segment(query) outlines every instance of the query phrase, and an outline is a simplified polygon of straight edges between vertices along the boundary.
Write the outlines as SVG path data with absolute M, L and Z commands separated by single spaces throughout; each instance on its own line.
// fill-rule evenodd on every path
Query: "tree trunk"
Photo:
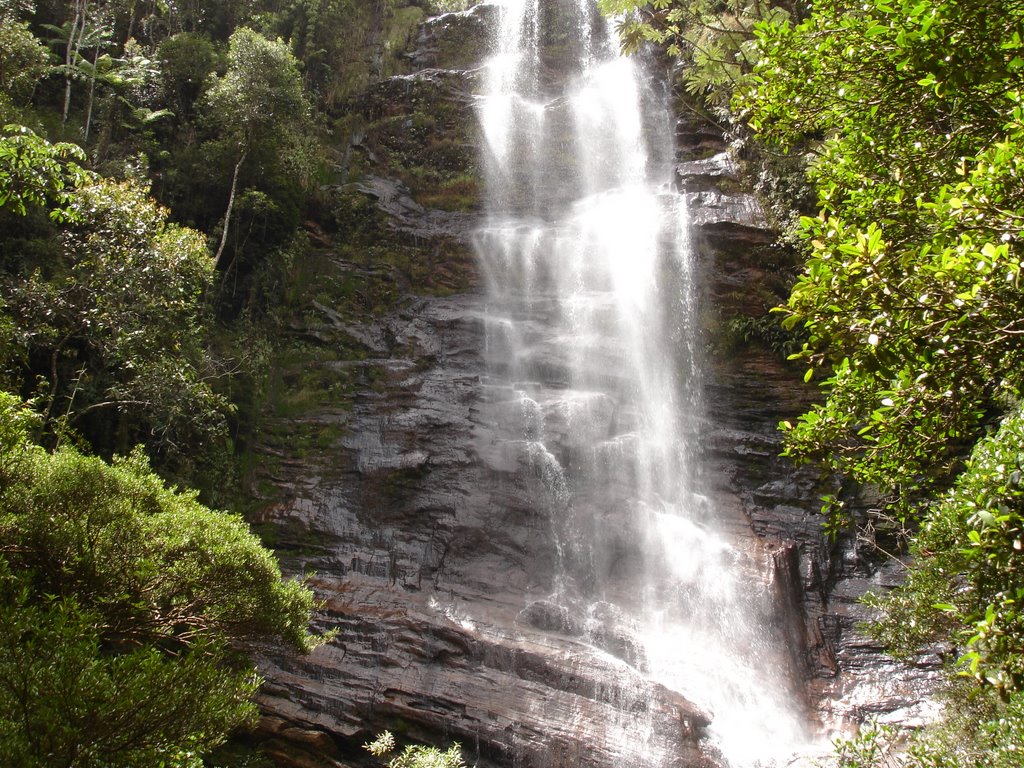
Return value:
M 68 38 L 65 63 L 66 67 L 65 78 L 65 93 L 62 120 L 65 124 L 68 118 L 70 107 L 72 80 L 71 69 L 77 65 L 80 50 L 85 34 L 87 22 L 87 0 L 75 0 L 74 7 L 74 15 Z
M 216 270 L 225 249 L 228 236 L 229 227 L 237 188 L 237 184 L 241 168 L 247 156 L 247 151 L 243 151 L 234 169 L 232 182 L 222 235 L 220 243 L 214 258 L 214 267 Z
M 100 51 L 98 44 L 95 52 L 90 80 L 90 86 L 88 98 L 88 105 L 84 133 L 83 143 L 87 148 L 89 137 L 94 104 L 96 73 Z
M 122 47 L 133 37 L 137 11 L 136 4 L 132 2 L 126 33 L 125 40 Z

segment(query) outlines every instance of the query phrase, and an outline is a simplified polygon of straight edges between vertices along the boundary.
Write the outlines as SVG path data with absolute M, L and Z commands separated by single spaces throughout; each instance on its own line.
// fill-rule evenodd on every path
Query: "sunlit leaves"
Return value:
M 269 156 L 284 158 L 283 166 L 290 162 L 301 178 L 308 145 L 304 131 L 309 128 L 309 107 L 304 94 L 297 61 L 282 41 L 272 41 L 245 27 L 236 30 L 229 41 L 228 66 L 224 76 L 216 78 L 205 94 L 204 107 L 208 119 L 218 127 L 225 141 L 232 145 L 235 162 L 220 242 L 214 258 L 215 264 L 219 264 L 226 247 L 241 169 L 251 154 L 262 151 Z
M 446 750 L 428 746 L 408 745 L 397 755 L 391 757 L 396 747 L 394 736 L 386 730 L 373 741 L 362 746 L 375 757 L 382 758 L 391 756 L 387 763 L 387 768 L 464 768 L 465 764 L 459 743 L 454 744 Z
M 968 441 L 994 398 L 1015 397 L 1020 387 L 1021 281 L 1021 195 L 1017 183 L 1022 155 L 1009 147 L 1023 145 L 1024 125 L 1015 120 L 1007 124 L 1007 138 L 980 153 L 963 174 L 964 181 L 938 186 L 932 199 L 922 199 L 904 214 L 918 232 L 929 236 L 924 242 L 885 243 L 881 226 L 871 223 L 862 229 L 835 215 L 803 219 L 800 225 L 811 251 L 806 270 L 792 292 L 786 324 L 803 324 L 811 335 L 802 357 L 815 366 L 837 365 L 837 375 L 825 382 L 831 396 L 827 408 L 839 426 L 826 436 L 821 427 L 802 425 L 790 432 L 791 450 L 799 454 L 823 454 L 837 468 L 874 483 L 918 476 L 940 479 L 957 454 L 944 448 Z M 875 404 L 888 397 L 894 406 L 881 416 Z M 841 431 L 850 436 L 836 451 L 833 444 Z M 857 377 L 838 377 L 852 365 Z M 892 437 L 880 451 L 879 434 Z
M 24 126 L 6 124 L 0 133 L 0 210 L 7 209 L 19 215 L 26 215 L 30 206 L 50 207 L 50 217 L 59 221 L 75 215 L 69 209 L 74 189 L 93 177 L 84 169 L 85 155 L 79 146 L 68 143 L 52 144 Z
M 297 61 L 283 42 L 269 40 L 253 30 L 243 27 L 235 31 L 231 36 L 226 73 L 215 80 L 205 95 L 205 107 L 208 118 L 237 143 L 241 151 L 249 151 L 257 142 L 282 140 L 290 132 L 305 126 L 309 113 L 309 107 L 303 92 Z
M 1021 385 L 1021 231 L 1024 196 L 1020 182 L 1024 132 L 1019 94 L 1010 87 L 1019 46 L 1012 21 L 1024 18 L 1020 4 L 1001 3 L 1001 10 L 966 3 L 902 0 L 855 3 L 825 0 L 802 23 L 764 23 L 758 32 L 761 55 L 753 83 L 735 102 L 764 137 L 784 145 L 810 141 L 815 151 L 809 175 L 819 191 L 820 216 L 802 218 L 799 230 L 808 247 L 808 262 L 790 297 L 785 324 L 806 329 L 809 342 L 798 356 L 823 373 L 820 379 L 828 400 L 786 432 L 790 454 L 818 460 L 907 502 L 934 484 L 947 483 L 960 458 L 977 437 L 987 415 L 1017 396 Z M 952 41 L 973 45 L 971 65 L 955 66 L 964 54 Z
M 810 178 L 819 193 L 819 215 L 799 220 L 808 260 L 784 310 L 786 326 L 804 329 L 808 342 L 797 356 L 823 389 L 824 400 L 800 418 L 783 424 L 788 453 L 843 473 L 880 491 L 885 515 L 913 529 L 911 570 L 906 585 L 872 600 L 882 617 L 873 630 L 885 646 L 909 657 L 935 642 L 957 660 L 956 669 L 1005 701 L 1024 687 L 1024 586 L 1019 565 L 1024 552 L 1024 422 L 1019 405 L 1024 388 L 1024 183 L 1024 114 L 1019 79 L 1024 6 L 1011 0 L 983 4 L 953 0 L 820 0 L 803 22 L 762 25 L 759 29 L 760 58 L 752 84 L 734 102 L 763 137 L 781 146 L 811 147 Z M 1001 720 L 989 724 L 995 743 L 1021 741 Z M 832 528 L 844 522 L 841 504 L 828 507 Z M 988 731 L 974 724 L 975 736 L 984 744 Z M 920 765 L 949 765 L 923 759 Z
M 250 721 L 256 711 L 250 699 L 258 680 L 242 652 L 254 643 L 278 642 L 304 652 L 319 642 L 307 632 L 313 601 L 310 591 L 296 581 L 283 581 L 276 562 L 239 518 L 206 509 L 191 495 L 169 491 L 138 452 L 111 465 L 66 448 L 50 453 L 27 439 L 34 420 L 15 398 L 0 392 L 0 556 L 0 753 L 15 766 L 71 765 L 104 768 L 157 765 L 191 768 L 202 764 L 198 753 L 218 744 L 230 729 Z
M 685 64 L 680 73 L 683 86 L 693 95 L 702 97 L 707 105 L 721 109 L 728 105 L 734 90 L 746 83 L 759 55 L 754 36 L 755 25 L 768 20 L 774 20 L 780 23 L 789 18 L 789 13 L 777 4 L 730 0 L 723 2 L 708 0 L 681 2 L 677 0 L 599 0 L 599 5 L 604 13 L 617 19 L 619 36 L 624 50 L 632 54 L 646 43 L 652 43 L 664 49 L 665 54 Z

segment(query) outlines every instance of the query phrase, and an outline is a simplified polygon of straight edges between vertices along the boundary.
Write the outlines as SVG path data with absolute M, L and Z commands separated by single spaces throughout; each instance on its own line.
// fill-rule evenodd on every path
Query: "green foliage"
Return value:
M 217 126 L 224 137 L 236 145 L 243 154 L 262 144 L 274 145 L 280 152 L 280 144 L 294 138 L 308 124 L 309 107 L 304 94 L 297 61 L 284 43 L 267 39 L 252 29 L 241 27 L 230 38 L 226 74 L 215 79 L 204 96 L 204 108 L 209 120 Z
M 804 326 L 810 338 L 801 356 L 815 372 L 823 372 L 828 400 L 786 428 L 790 455 L 822 459 L 828 466 L 888 491 L 903 509 L 923 491 L 947 481 L 990 413 L 1018 395 L 1020 383 L 1020 237 L 1024 197 L 1020 183 L 1023 129 L 1020 93 L 1011 88 L 1023 64 L 1018 28 L 1024 13 L 1019 3 L 1005 2 L 999 8 L 959 2 L 879 2 L 866 5 L 824 1 L 805 22 L 765 24 L 759 30 L 762 57 L 754 83 L 736 102 L 761 134 L 784 144 L 817 135 L 822 138 L 810 171 L 820 195 L 821 216 L 801 219 L 800 230 L 810 252 L 806 270 L 794 289 L 787 310 L 787 326 Z M 948 64 L 970 49 L 973 63 Z
M 1021 713 L 1024 678 L 1024 585 L 1018 573 L 1024 536 L 1022 373 L 1024 367 L 1021 235 L 1024 230 L 1024 101 L 1020 88 L 1024 62 L 1024 6 L 1016 0 L 868 0 L 819 0 L 802 22 L 772 20 L 757 27 L 759 62 L 732 104 L 760 135 L 777 146 L 811 148 L 809 177 L 818 190 L 819 216 L 802 218 L 797 229 L 809 258 L 784 310 L 786 328 L 804 330 L 808 341 L 794 357 L 808 364 L 808 379 L 817 377 L 826 399 L 794 423 L 783 423 L 788 454 L 845 474 L 881 490 L 886 513 L 909 527 L 913 559 L 905 585 L 869 599 L 881 616 L 870 631 L 893 652 L 912 659 L 925 645 L 956 660 L 954 667 L 973 685 L 958 689 L 945 723 L 913 739 L 906 752 L 891 750 L 891 736 L 877 729 L 839 747 L 843 767 L 1018 765 L 1024 742 Z M 832 506 L 833 525 L 842 509 Z
M 904 764 L 897 746 L 898 735 L 896 729 L 889 726 L 881 725 L 876 722 L 870 722 L 861 726 L 856 734 L 848 738 L 834 739 L 833 744 L 835 750 L 836 768 L 903 768 Z
M 681 75 L 684 87 L 693 95 L 703 97 L 708 105 L 722 109 L 727 107 L 734 91 L 745 86 L 758 57 L 758 51 L 755 39 L 755 26 L 762 22 L 784 23 L 791 16 L 782 3 L 736 0 L 686 0 L 598 0 L 598 4 L 604 14 L 619 17 L 619 34 L 625 51 L 633 52 L 646 42 L 662 47 L 667 55 L 684 63 Z
M 229 729 L 252 720 L 256 712 L 248 699 L 255 687 L 253 677 L 245 671 L 232 671 L 220 649 L 199 647 L 174 659 L 150 647 L 114 655 L 103 652 L 103 640 L 96 628 L 100 617 L 94 612 L 82 609 L 74 598 L 31 600 L 26 578 L 13 576 L 5 566 L 0 567 L 0 705 L 0 748 L 9 764 L 30 768 L 68 765 L 96 767 L 161 765 L 188 768 L 200 767 L 199 753 L 217 745 Z
M 729 318 L 717 328 L 716 339 L 719 353 L 730 353 L 749 345 L 755 345 L 786 357 L 801 347 L 802 339 L 794 333 L 783 328 L 774 314 L 767 313 L 756 317 L 741 315 Z
M 1 395 L 0 406 L 0 588 L 0 752 L 18 766 L 199 766 L 199 753 L 219 743 L 229 729 L 250 720 L 256 714 L 250 698 L 258 681 L 242 652 L 254 643 L 279 642 L 304 652 L 317 643 L 307 630 L 313 604 L 311 592 L 295 581 L 283 582 L 276 562 L 238 518 L 203 508 L 193 497 L 168 490 L 150 470 L 140 451 L 111 465 L 64 447 L 51 454 L 27 439 L 33 417 L 9 395 Z
M 27 23 L 18 17 L 28 9 L 10 0 L 3 0 L 0 4 L 0 122 L 7 122 L 12 116 L 6 113 L 13 105 L 22 103 L 46 71 L 49 57 L 45 45 L 33 35 Z
M 240 738 L 229 738 L 225 743 L 203 756 L 203 768 L 276 768 L 277 764 L 257 745 L 251 745 L 245 737 L 241 736 Z
M 5 125 L 0 133 L 0 211 L 8 210 L 17 215 L 27 215 L 30 206 L 51 206 L 50 215 L 54 220 L 62 220 L 74 215 L 70 208 L 75 189 L 93 177 L 84 169 L 85 155 L 79 146 L 68 143 L 52 144 L 26 127 L 18 125 Z
M 97 97 L 95 110 L 105 122 L 105 139 L 102 144 L 103 150 L 116 134 L 125 133 L 126 150 L 134 144 L 128 140 L 128 135 L 135 134 L 143 137 L 155 122 L 173 116 L 172 110 L 157 107 L 157 98 L 162 74 L 159 62 L 151 58 L 149 53 L 135 39 L 128 39 L 121 56 L 102 55 L 85 67 L 92 82 L 90 90 L 90 107 L 86 123 L 85 138 L 87 142 L 93 111 L 93 91 L 102 94 L 102 98 Z
M 300 650 L 309 650 L 314 642 L 306 630 L 313 597 L 295 581 L 282 582 L 278 565 L 238 517 L 205 509 L 193 495 L 170 491 L 151 471 L 140 450 L 109 464 L 66 447 L 51 453 L 30 443 L 18 428 L 7 427 L 5 441 L 8 445 L 0 471 L 0 530 L 5 558 L 13 566 L 33 573 L 33 590 L 55 597 L 71 597 L 103 614 L 105 643 L 119 645 L 159 644 L 166 649 L 187 648 L 202 638 L 239 645 L 277 637 Z M 32 418 L 19 415 L 8 396 L 2 404 L 4 419 L 16 425 Z
M 418 745 L 409 745 L 399 754 L 391 758 L 387 764 L 389 768 L 464 768 L 465 764 L 461 752 L 461 747 L 456 743 L 446 750 Z M 390 732 L 385 731 L 372 742 L 365 744 L 364 748 L 376 757 L 385 757 L 395 750 L 395 739 Z
M 18 398 L 0 389 L 0 413 L 4 414 L 4 418 L 0 423 L 0 454 L 5 457 L 4 466 L 9 455 L 28 441 L 30 436 L 36 432 L 41 424 L 41 418 L 37 412 L 27 407 L 23 407 Z
M 205 36 L 189 33 L 180 33 L 161 42 L 158 49 L 158 56 L 162 64 L 160 75 L 161 95 L 164 101 L 179 119 L 188 120 L 193 117 L 194 106 L 200 97 L 204 85 L 214 70 L 217 60 L 214 44 Z
M 224 75 L 215 79 L 206 92 L 203 105 L 207 119 L 217 127 L 235 162 L 220 243 L 213 262 L 219 264 L 226 247 L 241 171 L 249 156 L 259 154 L 270 159 L 267 164 L 288 169 L 293 177 L 308 178 L 313 154 L 309 141 L 310 111 L 303 89 L 297 61 L 283 42 L 269 40 L 253 30 L 243 27 L 233 33 L 229 42 L 227 69 Z
M 462 0 L 412 0 L 369 3 L 356 0 L 288 0 L 277 4 L 273 14 L 268 14 L 261 29 L 281 36 L 301 63 L 305 87 L 324 110 L 332 113 L 359 90 L 375 80 L 395 73 L 401 69 L 400 56 L 425 11 L 437 13 L 465 8 L 469 3 Z
M 138 183 L 101 180 L 77 188 L 68 200 L 67 213 L 73 223 L 60 237 L 60 249 L 43 265 L 21 264 L 21 270 L 0 284 L 0 293 L 15 324 L 15 339 L 24 361 L 39 367 L 28 370 L 43 377 L 43 408 L 49 419 L 65 416 L 72 425 L 88 430 L 100 446 L 122 450 L 135 441 L 143 441 L 152 450 L 168 458 L 209 445 L 221 436 L 228 404 L 212 390 L 209 380 L 217 372 L 203 349 L 204 324 L 202 298 L 212 279 L 212 267 L 204 239 L 199 233 L 167 222 L 167 211 L 159 207 Z M 89 427 L 89 419 L 102 412 L 108 435 Z
M 339 56 L 343 56 L 348 29 L 353 23 L 353 15 L 360 13 L 359 4 L 348 0 L 290 0 L 279 15 L 277 26 L 289 41 L 296 57 L 303 62 L 306 81 L 309 89 L 327 95 L 335 89 L 335 82 L 342 74 L 339 64 Z
M 964 650 L 960 658 L 961 673 L 1004 692 L 1024 689 L 1024 580 L 1016 567 L 1024 547 L 1024 415 L 1020 408 L 1004 419 L 997 432 L 976 444 L 966 468 L 953 488 L 941 500 L 927 507 L 912 549 L 915 556 L 905 584 L 885 596 L 873 597 L 871 603 L 884 610 L 883 617 L 873 628 L 873 632 L 890 647 L 909 657 L 922 645 L 948 641 Z

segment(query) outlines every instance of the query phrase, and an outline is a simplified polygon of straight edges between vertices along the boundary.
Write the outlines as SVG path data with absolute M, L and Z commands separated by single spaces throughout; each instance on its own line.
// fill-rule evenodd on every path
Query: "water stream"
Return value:
M 636 62 L 619 56 L 617 40 L 590 0 L 502 0 L 478 111 L 486 145 L 487 221 L 474 238 L 488 286 L 486 387 L 491 415 L 501 436 L 501 450 L 531 469 L 543 491 L 535 501 L 548 522 L 557 563 L 548 601 L 572 616 L 596 651 L 612 653 L 650 680 L 686 697 L 711 714 L 710 745 L 733 768 L 783 763 L 806 738 L 788 653 L 772 611 L 770 572 L 757 545 L 736 541 L 717 524 L 715 507 L 703 485 L 701 348 L 698 326 L 700 274 L 692 252 L 685 198 L 673 190 L 673 122 L 663 96 L 651 86 Z M 653 764 L 645 749 L 644 722 L 614 723 L 639 765 Z

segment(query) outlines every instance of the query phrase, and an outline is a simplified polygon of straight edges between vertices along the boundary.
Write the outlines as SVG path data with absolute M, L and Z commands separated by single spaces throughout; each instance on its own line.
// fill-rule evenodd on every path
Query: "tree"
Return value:
M 952 658 L 951 670 L 973 681 L 973 689 L 956 688 L 948 724 L 915 740 L 902 766 L 1017 765 L 1024 742 L 1024 614 L 1020 559 L 1024 540 L 1022 388 L 1024 384 L 1024 185 L 1024 93 L 1024 6 L 1016 0 L 820 0 L 803 21 L 766 23 L 758 28 L 759 63 L 732 105 L 758 134 L 781 149 L 797 146 L 810 150 L 809 177 L 819 192 L 819 216 L 801 218 L 797 233 L 805 245 L 808 260 L 784 310 L 788 327 L 805 329 L 808 341 L 796 357 L 808 364 L 807 381 L 818 376 L 825 400 L 793 423 L 783 422 L 788 455 L 820 463 L 882 493 L 878 513 L 903 527 L 913 557 L 904 586 L 869 599 L 881 616 L 872 630 L 893 652 L 910 657 L 932 643 Z M 844 766 L 883 765 L 871 741 L 844 747 Z M 846 524 L 840 505 L 828 503 L 832 525 Z M 956 716 L 970 704 L 973 721 Z
M 820 138 L 809 173 L 819 192 L 821 215 L 801 219 L 800 232 L 810 250 L 807 266 L 789 298 L 787 325 L 804 327 L 810 338 L 800 357 L 825 376 L 826 401 L 786 428 L 790 455 L 822 459 L 827 466 L 887 491 L 900 514 L 906 514 L 919 495 L 948 482 L 987 423 L 1021 392 L 1021 233 L 1024 222 L 1024 191 L 1019 183 L 1024 135 L 1021 93 L 1013 88 L 1024 66 L 1021 26 L 1024 9 L 1016 0 L 982 4 L 957 0 L 856 3 L 827 0 L 805 22 L 764 25 L 760 32 L 761 59 L 753 86 L 737 101 L 754 128 L 783 145 L 809 136 Z
M 0 284 L 0 294 L 15 325 L 23 377 L 41 376 L 43 409 L 48 421 L 62 418 L 90 435 L 96 445 L 112 452 L 141 442 L 166 460 L 198 452 L 223 439 L 228 402 L 210 386 L 219 369 L 203 348 L 206 325 L 202 297 L 212 281 L 212 266 L 202 234 L 167 222 L 167 211 L 156 204 L 138 182 L 92 181 L 73 190 L 66 203 L 70 224 L 58 237 L 59 249 L 40 264 L 23 263 Z
M 216 54 L 213 44 L 208 38 L 193 33 L 180 33 L 163 41 L 158 48 L 158 57 L 162 63 L 160 77 L 163 97 L 180 121 L 188 121 L 192 119 L 195 104 L 201 95 L 204 84 L 213 70 L 216 62 Z
M 230 38 L 227 69 L 224 75 L 215 79 L 205 96 L 205 107 L 208 117 L 220 130 L 223 137 L 233 148 L 235 159 L 230 190 L 220 243 L 214 257 L 214 266 L 218 265 L 225 249 L 241 170 L 251 153 L 269 145 L 275 145 L 286 152 L 288 144 L 300 141 L 302 129 L 309 126 L 309 107 L 304 94 L 297 61 L 284 43 L 267 39 L 254 30 L 244 27 L 235 31 Z
M 329 98 L 333 82 L 344 74 L 339 65 L 343 59 L 345 49 L 351 46 L 350 27 L 352 17 L 360 12 L 358 5 L 351 0 L 293 0 L 282 5 L 276 27 L 284 39 L 288 40 L 293 52 L 303 64 L 307 87 Z
M 282 581 L 277 564 L 239 518 L 202 507 L 193 495 L 170 492 L 150 470 L 140 451 L 109 464 L 66 447 L 50 453 L 29 441 L 28 431 L 38 426 L 39 418 L 10 395 L 0 394 L 0 619 L 0 751 L 11 764 L 28 767 L 198 766 L 200 753 L 218 744 L 230 729 L 253 718 L 255 711 L 250 697 L 258 682 L 246 653 L 255 643 L 282 643 L 304 653 L 319 642 L 307 630 L 313 604 L 312 593 L 297 581 Z

